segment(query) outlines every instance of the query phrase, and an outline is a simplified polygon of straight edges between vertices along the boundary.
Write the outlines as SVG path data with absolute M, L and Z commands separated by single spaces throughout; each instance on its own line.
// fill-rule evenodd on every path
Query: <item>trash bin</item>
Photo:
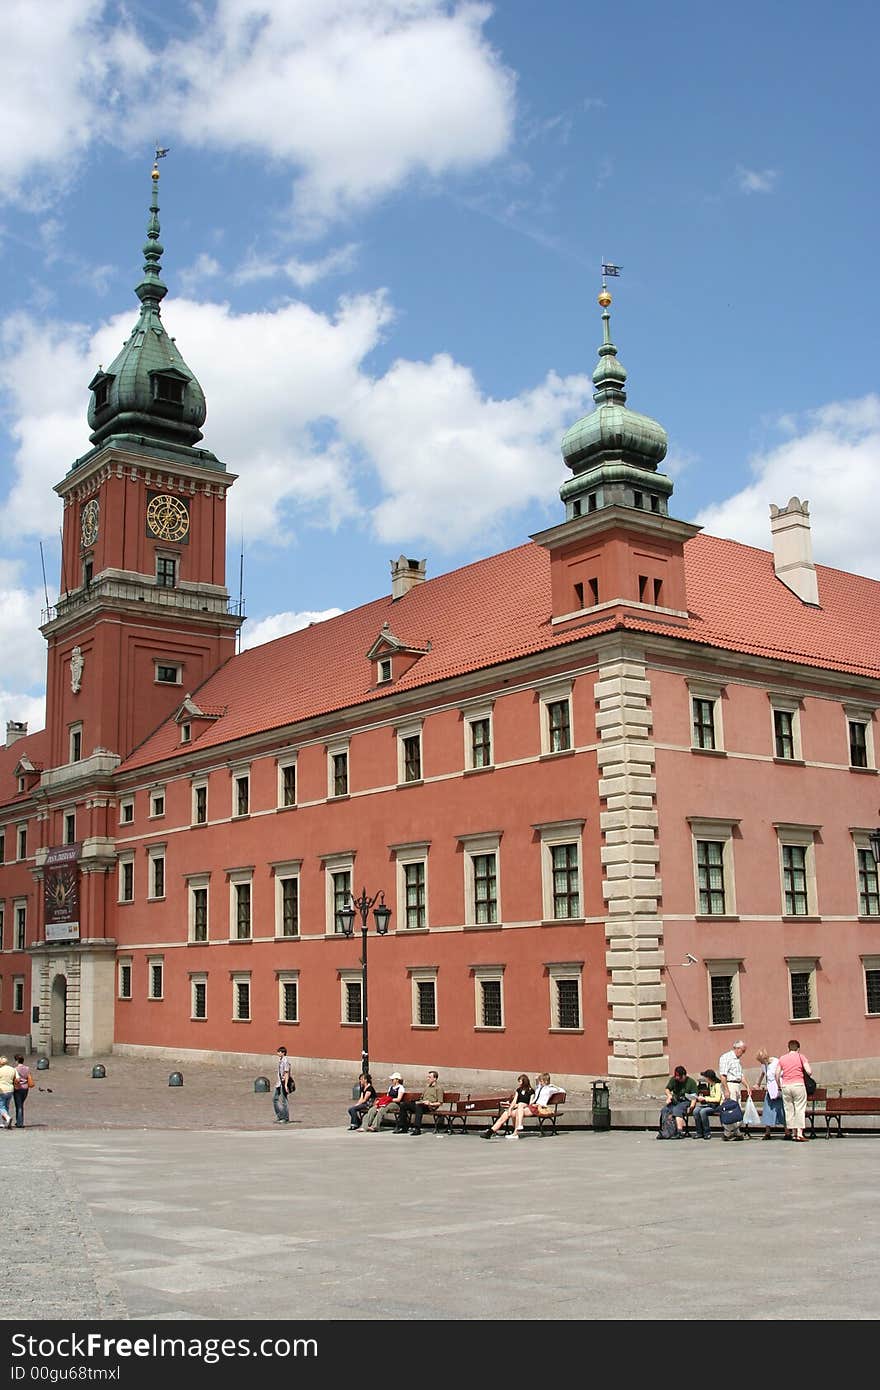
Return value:
M 611 1127 L 611 1120 L 609 1098 L 609 1088 L 607 1084 L 601 1081 L 597 1081 L 592 1084 L 592 1127 L 594 1131 L 608 1131 Z

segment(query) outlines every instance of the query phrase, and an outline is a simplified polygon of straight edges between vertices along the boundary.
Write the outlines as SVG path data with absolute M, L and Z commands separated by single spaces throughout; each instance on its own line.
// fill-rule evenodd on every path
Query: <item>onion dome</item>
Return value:
M 125 438 L 165 445 L 192 446 L 202 439 L 201 427 L 207 415 L 203 390 L 161 322 L 160 305 L 168 290 L 161 278 L 160 259 L 164 250 L 160 240 L 158 193 L 159 172 L 157 161 L 151 172 L 152 190 L 142 278 L 135 291 L 143 306 L 134 329 L 107 371 L 100 367 L 88 387 L 92 393 L 88 413 L 92 443 L 99 446 L 111 439 Z
M 666 514 L 666 501 L 672 490 L 672 481 L 656 471 L 667 453 L 668 439 L 665 429 L 656 420 L 627 408 L 625 384 L 627 375 L 610 335 L 610 294 L 604 286 L 598 301 L 602 308 L 603 341 L 598 350 L 599 359 L 593 374 L 595 409 L 570 427 L 562 439 L 562 456 L 574 475 L 560 490 L 570 516 L 612 505 L 634 506 Z M 582 499 L 589 496 L 589 505 L 576 506 L 573 499 Z

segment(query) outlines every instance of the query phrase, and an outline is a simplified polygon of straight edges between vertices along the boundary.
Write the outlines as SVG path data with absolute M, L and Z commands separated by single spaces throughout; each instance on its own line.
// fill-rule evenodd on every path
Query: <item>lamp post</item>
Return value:
M 336 912 L 337 930 L 346 937 L 353 937 L 355 915 L 360 916 L 362 943 L 361 965 L 362 969 L 362 1052 L 361 1073 L 369 1072 L 367 947 L 369 911 L 372 907 L 377 934 L 383 936 L 387 934 L 392 911 L 385 903 L 384 892 L 378 892 L 369 898 L 364 887 L 359 899 L 350 894 L 348 904 Z

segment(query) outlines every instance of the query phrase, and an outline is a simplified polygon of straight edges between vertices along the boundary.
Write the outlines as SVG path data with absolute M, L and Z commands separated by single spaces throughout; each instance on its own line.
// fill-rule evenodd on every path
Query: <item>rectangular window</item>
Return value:
M 76 837 L 76 821 L 75 812 L 69 812 L 64 814 L 64 844 L 69 845 L 75 843 Z
M 297 791 L 297 774 L 296 761 L 279 765 L 279 805 L 283 807 L 291 807 L 296 805 Z
M 880 883 L 878 883 L 878 866 L 870 849 L 858 848 L 859 916 L 880 916 Z
M 181 667 L 174 665 L 167 665 L 157 664 L 156 669 L 156 683 L 179 684 L 181 680 Z
M 724 870 L 724 841 L 698 840 L 696 844 L 699 909 L 700 915 L 725 915 L 727 911 Z
M 349 789 L 348 751 L 332 754 L 331 796 L 339 797 L 348 795 Z
M 195 942 L 208 942 L 208 887 L 205 883 L 196 885 L 190 884 L 190 939 Z
M 811 1019 L 815 1017 L 814 971 L 809 969 L 790 969 L 791 1020 L 800 1020 Z
M 403 779 L 405 783 L 420 781 L 422 777 L 421 742 L 421 734 L 415 734 L 402 739 L 402 747 Z
M 73 763 L 82 760 L 82 735 L 83 731 L 82 724 L 78 724 L 71 727 L 69 733 L 69 761 Z
M 132 966 L 130 961 L 120 961 L 118 971 L 118 998 L 129 1001 L 132 997 Z
M 17 857 L 19 861 L 23 860 L 27 858 L 27 825 L 18 826 L 17 833 Z
M 193 791 L 192 820 L 194 825 L 202 825 L 207 824 L 208 816 L 208 787 L 206 783 L 194 784 Z
M 233 980 L 233 1018 L 237 1021 L 251 1021 L 250 976 L 235 976 Z
M 477 924 L 493 924 L 498 922 L 497 871 L 497 857 L 495 853 L 473 855 L 472 861 L 474 910 L 474 919 Z
M 174 557 L 156 556 L 156 582 L 158 587 L 172 588 L 176 587 L 177 571 L 177 561 Z
M 242 774 L 234 777 L 234 792 L 233 797 L 234 803 L 233 816 L 242 817 L 249 815 L 249 774 Z
M 281 917 L 281 935 L 287 937 L 299 936 L 299 877 L 283 877 L 279 882 Z
M 565 751 L 571 748 L 570 703 L 568 699 L 549 702 L 547 708 L 549 747 L 549 752 L 556 752 Z
M 150 796 L 150 816 L 154 818 L 164 816 L 165 812 L 165 793 L 164 788 L 151 791 Z
M 133 856 L 129 855 L 119 860 L 119 901 L 125 903 L 132 902 L 134 898 L 134 865 Z
M 858 768 L 865 768 L 869 766 L 868 754 L 867 723 L 850 719 L 848 723 L 849 737 L 849 754 L 850 766 Z
M 5 863 L 5 832 L 0 832 L 0 864 Z
M 351 895 L 352 874 L 350 870 L 338 870 L 332 872 L 330 876 L 331 890 L 331 908 L 333 931 L 338 933 L 338 925 L 336 915 L 340 910 L 348 906 Z
M 21 951 L 25 949 L 26 939 L 27 905 L 25 901 L 14 904 L 14 950 Z
M 552 1031 L 580 1031 L 582 1026 L 581 982 L 583 963 L 579 962 L 548 964 L 550 988 L 550 1023 Z
M 789 916 L 808 915 L 807 870 L 806 858 L 807 852 L 806 846 L 800 845 L 782 844 L 782 851 L 784 904 L 784 915 Z
M 503 1026 L 502 988 L 502 979 L 484 979 L 478 980 L 480 997 L 479 1026 L 486 1028 L 499 1028 Z
M 21 977 L 13 977 L 13 992 L 12 1011 L 18 1013 L 24 1011 L 24 979 Z
M 414 861 L 403 864 L 405 903 L 405 919 L 407 929 L 422 929 L 426 927 L 426 861 Z
M 714 1026 L 732 1025 L 735 1021 L 733 995 L 733 976 L 724 974 L 713 974 L 710 981 L 711 997 L 711 1021 Z
M 251 938 L 251 883 L 247 881 L 235 883 L 233 887 L 235 918 L 235 939 L 244 940 Z
M 794 715 L 791 711 L 780 709 L 774 709 L 773 714 L 774 726 L 775 756 L 779 759 L 790 760 L 795 758 Z
M 153 899 L 162 899 L 165 895 L 165 858 L 164 851 L 149 851 L 149 863 L 150 883 L 149 896 Z
M 553 918 L 557 920 L 580 917 L 579 866 L 578 843 L 550 845 L 553 894 Z
M 123 824 L 131 824 L 134 819 L 134 803 L 133 799 L 129 798 L 120 802 L 120 822 Z
M 164 979 L 164 959 L 151 959 L 148 963 L 148 997 L 152 1000 L 159 1000 L 163 999 Z
M 476 768 L 492 766 L 491 726 L 491 720 L 487 717 L 470 721 L 469 726 L 470 733 L 471 767 Z
M 207 1018 L 207 980 L 203 977 L 192 977 L 191 982 L 191 1016 L 193 1020 L 203 1020 Z
M 429 1027 L 436 1026 L 437 1018 L 436 979 L 419 979 L 414 981 L 416 994 L 415 1022 L 418 1026 Z
M 880 1015 L 880 962 L 875 961 L 870 963 L 866 961 L 864 965 L 866 997 L 866 1010 L 869 1015 Z
M 5 942 L 4 938 L 5 934 L 5 905 L 0 901 L 0 950 L 5 949 Z
M 343 1022 L 353 1024 L 362 1024 L 362 979 L 343 979 Z
M 707 698 L 692 697 L 693 746 L 697 748 L 714 750 L 716 746 L 715 727 L 715 701 Z
M 298 1007 L 298 978 L 288 975 L 279 978 L 279 999 L 280 1021 L 288 1023 L 295 1023 L 299 1022 Z

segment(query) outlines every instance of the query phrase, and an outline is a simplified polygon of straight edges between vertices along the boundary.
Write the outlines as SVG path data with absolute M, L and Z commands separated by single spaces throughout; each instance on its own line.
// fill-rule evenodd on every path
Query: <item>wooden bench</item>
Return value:
M 460 1126 L 458 1133 L 467 1133 L 468 1119 L 482 1117 L 484 1121 L 490 1124 L 497 1120 L 510 1101 L 510 1093 L 503 1096 L 482 1096 L 472 1097 L 469 1093 L 465 1098 L 460 1097 L 451 1105 L 445 1116 L 447 1131 L 451 1134 L 456 1132 L 456 1125 Z
M 825 1108 L 827 1101 L 827 1088 L 818 1087 L 813 1095 L 807 1097 L 806 1119 L 811 1137 L 815 1137 L 815 1121 L 818 1113 L 820 1118 L 825 1112 Z M 760 1112 L 765 1096 L 765 1089 L 754 1087 L 749 1090 L 753 1101 Z M 755 1126 L 747 1126 L 743 1123 L 742 1130 L 747 1137 L 757 1128 L 763 1128 L 763 1125 Z M 690 1113 L 685 1115 L 685 1133 L 689 1132 Z M 710 1116 L 710 1123 L 716 1119 L 720 1125 L 720 1113 Z M 817 1106 L 824 1107 L 817 1110 Z
M 548 1098 L 547 1105 L 548 1110 L 552 1107 L 552 1113 L 532 1115 L 527 1109 L 524 1115 L 523 1126 L 536 1127 L 541 1137 L 546 1133 L 557 1134 L 557 1121 L 560 1108 L 564 1108 L 566 1097 L 566 1092 L 562 1090 L 557 1090 Z M 508 1120 L 504 1128 L 510 1133 L 512 1122 Z
M 876 1116 L 880 1115 L 880 1097 L 862 1096 L 839 1096 L 826 1099 L 823 1113 L 825 1121 L 825 1138 L 829 1137 L 831 1130 L 831 1121 L 837 1121 L 837 1137 L 844 1137 L 841 1120 L 847 1116 L 863 1115 Z
M 425 1111 L 425 1117 L 433 1120 L 435 1132 L 439 1133 L 444 1131 L 447 1127 L 449 1117 L 453 1110 L 460 1100 L 460 1092 L 444 1092 L 444 1100 L 436 1111 L 431 1112 Z M 403 1095 L 401 1103 L 406 1105 L 411 1109 L 422 1097 L 422 1091 L 412 1091 L 406 1090 Z M 399 1120 L 399 1113 L 392 1116 L 396 1126 Z

